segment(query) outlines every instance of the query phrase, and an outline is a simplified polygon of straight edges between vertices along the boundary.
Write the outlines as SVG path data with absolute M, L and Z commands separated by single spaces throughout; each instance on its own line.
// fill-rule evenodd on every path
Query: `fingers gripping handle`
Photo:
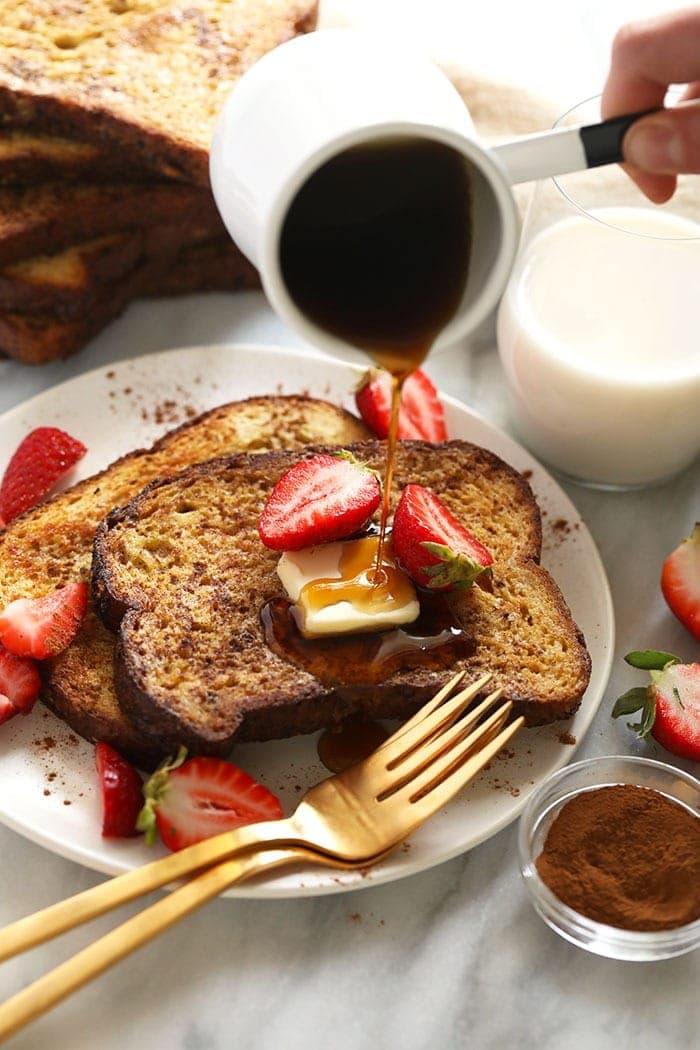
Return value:
M 548 177 L 605 165 L 623 162 L 622 143 L 626 132 L 633 123 L 651 111 L 618 117 L 597 124 L 561 129 L 526 136 L 497 145 L 491 149 L 503 166 L 512 185 Z

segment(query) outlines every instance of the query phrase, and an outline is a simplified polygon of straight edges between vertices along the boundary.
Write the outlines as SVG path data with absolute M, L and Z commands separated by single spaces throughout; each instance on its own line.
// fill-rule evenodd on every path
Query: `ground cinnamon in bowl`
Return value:
M 540 878 L 563 903 L 592 920 L 625 930 L 652 931 L 673 929 L 700 919 L 700 817 L 658 791 L 628 783 L 582 791 L 565 803 L 548 831 L 542 851 L 534 863 Z

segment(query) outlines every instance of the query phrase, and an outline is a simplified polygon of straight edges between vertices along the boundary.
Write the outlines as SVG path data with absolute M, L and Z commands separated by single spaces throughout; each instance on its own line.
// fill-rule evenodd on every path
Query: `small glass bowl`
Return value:
M 692 776 L 667 764 L 638 757 L 611 756 L 585 760 L 566 767 L 545 780 L 529 799 L 520 820 L 518 841 L 521 873 L 537 912 L 550 927 L 570 942 L 598 955 L 622 960 L 651 961 L 674 957 L 700 947 L 700 919 L 678 928 L 652 932 L 630 931 L 600 923 L 581 914 L 562 902 L 542 881 L 535 866 L 551 824 L 567 801 L 584 791 L 612 785 L 631 784 L 656 790 L 698 815 L 700 808 L 700 782 Z

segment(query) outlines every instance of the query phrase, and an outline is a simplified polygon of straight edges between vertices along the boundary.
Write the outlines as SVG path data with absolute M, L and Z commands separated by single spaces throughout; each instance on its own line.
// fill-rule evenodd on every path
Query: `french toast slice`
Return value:
M 0 117 L 9 125 L 30 126 L 124 151 L 136 166 L 208 187 L 208 151 L 216 117 L 228 93 L 244 71 L 270 49 L 299 33 L 315 27 L 317 0 L 153 0 L 92 0 L 88 3 L 66 3 L 59 0 L 0 0 Z
M 97 529 L 93 558 L 93 599 L 103 620 L 118 633 L 114 678 L 119 701 L 133 724 L 149 735 L 159 734 L 170 752 L 182 743 L 194 751 L 225 755 L 235 741 L 265 739 L 310 731 L 338 723 L 352 710 L 378 717 L 404 716 L 425 701 L 451 673 L 464 669 L 470 681 L 488 671 L 531 725 L 569 716 L 576 710 L 589 680 L 590 659 L 581 635 L 553 579 L 540 567 L 541 527 L 539 510 L 525 478 L 493 454 L 463 441 L 442 443 L 400 442 L 394 476 L 392 505 L 405 484 L 417 481 L 433 490 L 494 556 L 492 594 L 478 587 L 448 596 L 452 612 L 473 644 L 445 670 L 425 666 L 399 669 L 377 684 L 348 675 L 344 667 L 330 679 L 326 667 L 315 672 L 267 645 L 260 613 L 267 604 L 285 596 L 275 570 L 279 554 L 263 547 L 256 526 L 271 488 L 291 465 L 321 449 L 231 456 L 190 468 L 174 478 L 156 481 L 126 505 L 113 511 Z M 381 471 L 387 454 L 383 442 L 368 442 L 350 448 L 359 460 Z
M 113 508 L 129 501 L 149 481 L 174 474 L 195 463 L 245 449 L 299 448 L 316 441 L 349 444 L 368 437 L 368 430 L 355 416 L 328 402 L 301 396 L 253 398 L 220 406 L 167 433 L 151 449 L 134 452 L 120 459 L 99 474 L 82 481 L 14 520 L 0 535 L 0 609 L 17 597 L 43 595 L 73 580 L 89 580 L 94 532 L 102 518 Z M 154 736 L 135 728 L 119 709 L 113 686 L 114 637 L 90 608 L 75 642 L 61 655 L 40 665 L 43 679 L 42 699 L 80 735 L 91 740 L 105 740 L 139 765 L 150 766 L 167 752 L 167 746 Z
M 92 184 L 52 182 L 24 188 L 0 187 L 0 267 L 47 252 L 57 252 L 80 241 L 147 225 L 177 224 L 198 225 L 202 237 L 224 236 L 226 232 L 210 193 L 194 187 L 165 182 Z
M 148 244 L 159 231 L 153 229 L 135 233 L 110 249 L 102 239 L 68 249 L 54 256 L 38 257 L 0 272 L 0 297 L 4 288 L 8 296 L 17 288 L 20 292 L 21 309 L 0 309 L 0 352 L 26 364 L 39 365 L 63 358 L 79 350 L 138 297 L 155 297 L 207 290 L 235 291 L 260 287 L 257 271 L 230 240 L 217 239 L 178 246 L 182 234 L 171 226 L 157 240 L 155 252 Z M 113 280 L 100 280 L 100 273 L 111 267 L 115 268 L 135 255 L 133 267 Z M 37 308 L 30 308 L 34 291 Z
M 139 296 L 155 298 L 205 291 L 234 291 L 260 288 L 259 274 L 228 237 L 200 241 L 183 248 L 170 266 L 155 277 L 145 280 Z
M 147 179 L 150 175 L 145 171 L 139 172 L 130 157 L 123 152 L 111 151 L 97 144 L 80 141 L 31 129 L 10 128 L 0 130 L 0 184 L 23 186 L 54 180 L 83 181 L 113 181 L 117 179 Z

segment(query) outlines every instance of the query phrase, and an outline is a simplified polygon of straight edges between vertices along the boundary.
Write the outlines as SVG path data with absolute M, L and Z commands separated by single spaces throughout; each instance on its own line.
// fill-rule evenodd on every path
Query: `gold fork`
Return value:
M 488 714 L 501 694 L 497 689 L 465 715 L 464 711 L 489 681 L 489 674 L 453 696 L 464 675 L 458 673 L 437 695 L 366 760 L 311 789 L 289 819 L 246 826 L 216 837 L 125 874 L 0 930 L 0 961 L 154 889 L 206 868 L 198 877 L 123 924 L 0 1006 L 0 1039 L 14 1031 L 236 881 L 270 868 L 309 859 L 328 866 L 349 868 L 371 864 L 405 839 L 412 831 L 440 809 L 485 766 L 522 726 L 522 717 L 505 726 L 513 704 L 507 702 Z M 233 855 L 260 846 L 266 847 L 253 854 Z

